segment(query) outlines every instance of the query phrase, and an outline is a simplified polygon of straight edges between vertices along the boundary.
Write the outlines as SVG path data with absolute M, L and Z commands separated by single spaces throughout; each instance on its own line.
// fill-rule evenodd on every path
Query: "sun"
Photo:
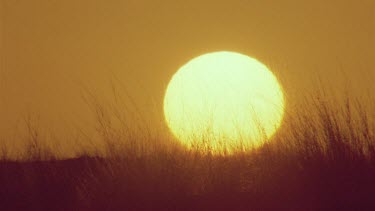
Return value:
M 275 75 L 264 65 L 255 59 L 239 53 L 223 51 L 204 54 L 191 60 L 177 71 L 169 82 L 164 99 L 164 113 L 167 124 L 173 134 L 187 147 L 215 153 L 223 153 L 230 154 L 238 150 L 244 151 L 259 146 L 266 140 L 273 136 L 281 124 L 284 112 L 284 98 L 282 89 Z

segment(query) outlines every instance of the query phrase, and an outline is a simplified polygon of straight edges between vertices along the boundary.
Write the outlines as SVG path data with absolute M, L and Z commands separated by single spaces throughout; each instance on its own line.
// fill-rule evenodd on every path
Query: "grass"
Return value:
M 56 154 L 39 144 L 40 135 L 33 125 L 29 124 L 28 150 L 23 156 L 27 162 L 9 161 L 5 155 L 0 163 L 0 203 L 3 210 L 371 210 L 375 209 L 375 201 L 373 197 L 375 193 L 375 113 L 375 108 L 372 104 L 372 99 L 359 99 L 347 97 L 340 100 L 326 97 L 320 94 L 309 96 L 303 105 L 289 105 L 292 112 L 286 115 L 282 128 L 278 134 L 259 148 L 249 152 L 241 151 L 228 156 L 203 153 L 185 149 L 172 139 L 155 135 L 148 129 L 140 126 L 135 130 L 128 125 L 128 121 L 119 112 L 120 108 L 113 106 L 106 107 L 91 98 L 90 103 L 98 121 L 96 132 L 105 145 L 102 151 L 96 153 L 88 152 L 71 159 L 63 160 L 56 159 Z M 3 154 L 7 153 L 4 146 Z

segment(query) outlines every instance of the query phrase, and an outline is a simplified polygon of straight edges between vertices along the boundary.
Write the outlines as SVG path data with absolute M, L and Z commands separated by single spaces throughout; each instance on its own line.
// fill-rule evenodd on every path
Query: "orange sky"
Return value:
M 90 124 L 89 112 L 81 97 L 82 87 L 87 87 L 102 98 L 110 96 L 110 81 L 114 74 L 127 90 L 141 111 L 147 116 L 150 111 L 157 113 L 149 121 L 154 122 L 162 120 L 162 98 L 169 79 L 178 68 L 190 59 L 204 53 L 221 50 L 237 51 L 256 58 L 272 68 L 290 84 L 283 84 L 287 93 L 294 93 L 307 86 L 311 78 L 317 74 L 334 83 L 339 69 L 345 70 L 354 86 L 368 84 L 375 71 L 375 1 L 371 0 L 312 1 L 288 0 L 281 1 L 267 0 L 236 0 L 144 1 L 135 0 L 113 1 L 73 0 L 55 1 L 39 0 L 27 1 L 1 0 L 0 20 L 0 54 L 1 58 L 0 81 L 0 132 L 4 134 L 17 125 L 17 121 L 29 113 L 37 114 L 40 118 L 41 124 L 56 130 L 77 124 L 82 125 Z

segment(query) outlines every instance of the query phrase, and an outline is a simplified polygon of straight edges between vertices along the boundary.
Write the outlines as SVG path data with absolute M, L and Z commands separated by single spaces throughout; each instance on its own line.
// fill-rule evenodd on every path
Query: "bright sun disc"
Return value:
M 164 112 L 166 121 L 173 134 L 187 147 L 202 150 L 208 150 L 214 153 L 231 153 L 237 150 L 245 150 L 260 146 L 263 142 L 271 137 L 280 126 L 284 111 L 284 99 L 282 89 L 273 73 L 264 65 L 257 60 L 241 54 L 232 52 L 216 52 L 203 55 L 193 59 L 179 69 L 172 78 L 166 90 L 164 101 Z

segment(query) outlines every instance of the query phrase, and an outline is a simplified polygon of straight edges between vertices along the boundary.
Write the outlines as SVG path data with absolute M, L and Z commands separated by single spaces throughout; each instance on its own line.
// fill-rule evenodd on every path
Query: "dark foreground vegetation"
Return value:
M 26 162 L 4 161 L 0 162 L 0 210 L 375 210 L 375 158 L 374 113 L 359 102 L 344 103 L 340 106 L 317 99 L 313 102 L 294 109 L 294 117 L 286 117 L 284 127 L 275 138 L 266 143 L 261 147 L 250 152 L 239 152 L 229 156 L 216 156 L 209 153 L 202 154 L 176 147 L 152 147 L 138 147 L 146 138 L 127 138 L 123 141 L 128 144 L 118 152 L 113 151 L 112 155 L 105 158 L 86 156 L 68 160 L 30 161 Z M 113 130 L 102 124 L 103 140 L 120 139 L 119 131 Z M 117 149 L 112 143 L 110 149 Z

